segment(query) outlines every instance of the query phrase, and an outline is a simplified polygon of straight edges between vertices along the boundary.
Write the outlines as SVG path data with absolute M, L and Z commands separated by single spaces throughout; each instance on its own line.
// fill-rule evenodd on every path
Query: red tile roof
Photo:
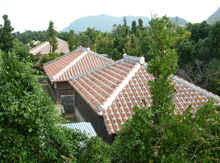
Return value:
M 83 75 L 73 78 L 69 82 L 74 88 L 91 107 L 97 114 L 103 116 L 104 121 L 109 134 L 114 134 L 121 129 L 122 125 L 126 120 L 130 119 L 133 113 L 134 113 L 132 107 L 137 106 L 143 108 L 145 107 L 141 99 L 145 99 L 148 107 L 151 105 L 151 96 L 149 92 L 149 88 L 148 81 L 154 79 L 154 77 L 146 71 L 146 65 L 144 62 L 143 58 L 137 58 L 124 55 L 124 58 L 116 62 Z M 175 113 L 180 113 L 184 111 L 189 104 L 192 104 L 192 113 L 199 107 L 199 103 L 207 102 L 209 98 L 215 98 L 216 104 L 220 104 L 220 97 L 209 92 L 182 79 L 176 76 L 172 77 L 172 83 L 175 84 L 176 93 L 174 97 L 173 101 L 176 106 Z
M 88 72 L 107 65 L 114 62 L 112 60 L 102 56 L 88 49 L 80 47 L 74 51 L 67 54 L 49 62 L 45 64 L 44 65 L 43 67 L 47 74 L 51 82 L 53 82 L 68 81 L 70 78 L 75 77 L 84 74 Z
M 50 47 L 51 47 L 48 41 L 45 42 L 36 47 L 33 48 L 28 52 L 33 54 L 36 55 L 37 53 L 44 54 L 48 54 L 50 51 Z M 69 53 L 68 44 L 67 42 L 61 39 L 57 38 L 56 38 L 58 42 L 58 47 L 55 52 L 59 53 L 63 52 L 65 54 Z

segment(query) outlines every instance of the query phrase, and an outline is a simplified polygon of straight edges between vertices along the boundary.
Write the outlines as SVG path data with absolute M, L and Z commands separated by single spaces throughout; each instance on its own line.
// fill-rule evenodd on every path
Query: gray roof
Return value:
M 86 132 L 86 134 L 89 138 L 94 137 L 97 135 L 97 134 L 94 129 L 90 122 L 81 122 L 77 123 L 73 123 L 63 124 L 59 124 L 59 126 L 65 126 L 72 129 L 77 129 L 83 131 L 81 132 Z

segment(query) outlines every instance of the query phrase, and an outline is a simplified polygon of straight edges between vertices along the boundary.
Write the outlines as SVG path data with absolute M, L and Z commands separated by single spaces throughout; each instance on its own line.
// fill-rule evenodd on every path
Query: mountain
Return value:
M 99 30 L 103 32 L 111 31 L 114 24 L 123 24 L 123 17 L 119 17 L 111 16 L 104 14 L 103 15 L 93 16 L 89 16 L 80 18 L 71 23 L 69 26 L 63 29 L 64 32 L 69 32 L 69 29 L 74 29 L 75 33 L 77 33 L 81 31 L 86 31 L 87 29 L 87 27 L 94 28 L 94 26 L 96 30 Z M 141 16 L 139 17 L 127 16 L 126 17 L 125 15 L 128 26 L 129 25 L 130 27 L 133 20 L 139 21 L 137 20 L 140 18 L 143 20 L 143 25 L 146 26 L 148 25 L 148 20 L 149 22 L 150 18 Z
M 185 19 L 178 17 L 177 16 L 178 20 L 178 25 L 186 25 L 184 24 L 188 23 Z M 171 23 L 175 23 L 176 19 L 176 17 L 172 17 L 169 19 L 173 22 Z
M 216 21 L 220 21 L 220 15 L 212 19 L 208 20 L 207 19 L 207 23 L 212 24 L 216 22 Z
M 207 20 L 211 20 L 219 16 L 220 16 L 220 8 L 219 6 L 218 10 L 213 13 Z
M 123 24 L 123 17 L 119 17 L 111 16 L 104 14 L 103 15 L 93 16 L 89 16 L 80 18 L 71 23 L 70 24 L 70 25 L 62 30 L 64 32 L 69 32 L 70 29 L 73 29 L 77 35 L 78 32 L 85 31 L 87 30 L 87 27 L 94 28 L 97 30 L 99 30 L 102 32 L 111 32 L 112 29 L 114 24 L 118 25 L 119 24 Z M 138 26 L 138 20 L 140 17 L 143 21 L 143 25 L 145 26 L 148 26 L 148 22 L 150 19 L 150 18 L 142 16 L 125 16 L 127 23 L 128 26 L 131 26 L 133 20 L 134 22 L 134 19 L 137 23 Z M 184 25 L 187 23 L 184 19 L 180 18 L 178 18 L 178 24 L 180 25 Z M 174 23 L 176 19 L 177 18 L 171 18 L 172 22 Z

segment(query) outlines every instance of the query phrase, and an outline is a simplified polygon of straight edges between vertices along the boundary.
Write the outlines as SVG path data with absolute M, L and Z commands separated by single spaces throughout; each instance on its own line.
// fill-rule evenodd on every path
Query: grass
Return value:
M 55 104 L 55 100 L 53 95 L 49 87 L 49 85 L 42 85 L 43 90 L 48 96 L 52 101 L 54 105 Z
M 57 124 L 60 124 L 73 123 L 77 122 L 76 117 L 75 118 L 74 114 L 66 114 L 64 119 L 61 115 L 61 111 L 60 109 L 61 105 L 60 104 L 56 104 L 55 101 L 54 97 L 50 89 L 48 84 L 43 84 L 41 85 L 43 89 L 43 90 L 50 99 L 52 100 L 53 104 L 53 105 L 55 108 L 56 109 L 55 118 L 57 122 Z

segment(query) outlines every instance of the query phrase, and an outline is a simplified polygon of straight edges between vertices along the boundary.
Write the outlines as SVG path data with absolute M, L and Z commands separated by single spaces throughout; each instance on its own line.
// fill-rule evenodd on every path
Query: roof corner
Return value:
M 145 58 L 143 56 L 141 57 L 128 56 L 127 54 L 123 54 L 123 59 L 127 62 L 133 63 L 137 63 L 138 61 L 142 66 L 145 62 Z

